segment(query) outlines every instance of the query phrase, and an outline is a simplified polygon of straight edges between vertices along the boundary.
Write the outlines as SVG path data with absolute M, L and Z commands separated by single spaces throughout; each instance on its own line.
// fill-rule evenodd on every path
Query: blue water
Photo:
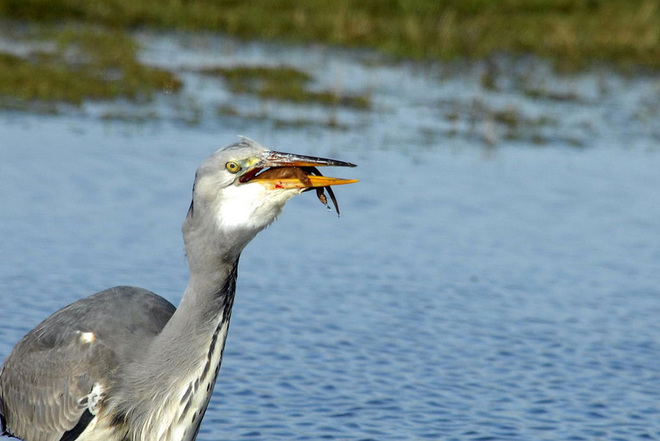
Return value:
M 370 72 L 376 110 L 369 114 L 337 113 L 348 128 L 278 126 L 267 118 L 210 119 L 193 126 L 174 118 L 140 125 L 96 119 L 94 107 L 53 117 L 0 112 L 0 361 L 22 335 L 59 307 L 113 285 L 128 284 L 150 289 L 177 303 L 188 279 L 179 227 L 188 207 L 194 170 L 203 157 L 244 133 L 277 150 L 331 156 L 360 164 L 334 174 L 361 179 L 361 183 L 335 189 L 343 213 L 339 219 L 308 192 L 291 201 L 280 220 L 256 238 L 242 256 L 237 296 L 223 365 L 199 439 L 300 440 L 627 440 L 660 438 L 660 157 L 655 120 L 630 117 L 648 103 L 644 92 L 654 85 L 653 79 L 626 80 L 612 75 L 600 80 L 612 84 L 610 93 L 567 103 L 524 98 L 505 88 L 499 92 L 480 91 L 477 73 L 438 80 L 438 73 L 394 66 L 369 67 L 339 54 L 318 54 L 314 48 L 300 49 L 316 70 L 339 63 L 344 72 Z M 501 102 L 534 115 L 550 115 L 557 121 L 538 130 L 548 139 L 541 146 L 525 133 L 512 140 L 506 128 L 475 110 L 475 98 L 497 108 Z M 477 114 L 477 128 L 462 120 L 440 118 L 445 105 Z M 232 51 L 233 61 L 260 59 L 268 50 L 248 44 Z M 578 92 L 589 91 L 591 76 L 569 80 Z M 145 57 L 158 61 L 164 43 L 155 42 Z M 222 96 L 220 85 L 210 82 L 198 86 Z M 268 103 L 268 116 L 277 113 L 278 103 Z M 307 112 L 324 120 L 326 109 Z M 593 121 L 588 129 L 575 120 Z M 452 105 L 437 100 L 445 93 Z

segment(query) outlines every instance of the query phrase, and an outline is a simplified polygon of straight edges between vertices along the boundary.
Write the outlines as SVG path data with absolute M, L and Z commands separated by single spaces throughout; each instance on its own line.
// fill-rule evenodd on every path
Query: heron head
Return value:
M 197 171 L 193 192 L 193 198 L 186 223 L 190 228 L 199 222 L 211 223 L 220 232 L 236 237 L 246 236 L 248 241 L 261 230 L 274 221 L 281 212 L 287 201 L 297 194 L 315 188 L 320 191 L 333 185 L 353 183 L 358 181 L 322 176 L 315 167 L 320 166 L 342 166 L 355 167 L 351 163 L 329 159 L 278 152 L 270 150 L 247 138 L 242 138 L 239 142 L 219 150 L 203 161 Z M 319 193 L 323 201 L 325 196 Z

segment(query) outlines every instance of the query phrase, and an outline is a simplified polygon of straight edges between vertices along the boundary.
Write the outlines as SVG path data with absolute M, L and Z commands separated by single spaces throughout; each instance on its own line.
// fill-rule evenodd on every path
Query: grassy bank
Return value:
M 120 97 L 135 101 L 149 101 L 154 93 L 162 91 L 178 91 L 183 84 L 170 72 L 138 63 L 137 56 L 138 46 L 126 33 L 115 30 L 101 30 L 88 27 L 41 28 L 37 34 L 24 33 L 22 39 L 44 47 L 22 56 L 0 52 L 0 105 L 7 108 L 34 110 L 31 104 L 39 103 L 37 109 L 54 109 L 42 104 L 60 102 L 78 105 L 86 99 L 108 99 Z
M 210 0 L 0 0 L 0 17 L 36 21 L 58 21 L 71 19 L 115 27 L 153 27 L 219 31 L 244 38 L 277 39 L 291 41 L 314 41 L 353 47 L 370 47 L 398 56 L 417 58 L 448 59 L 459 57 L 482 57 L 500 51 L 532 53 L 556 59 L 566 68 L 577 68 L 594 61 L 603 61 L 622 66 L 660 67 L 660 8 L 656 0 L 340 0 L 333 1 L 319 0 L 294 1 L 288 0 L 214 1 Z
M 55 103 L 81 104 L 84 100 L 121 98 L 133 101 L 148 101 L 155 92 L 177 92 L 183 86 L 175 73 L 139 63 L 136 43 L 126 31 L 141 28 L 217 31 L 242 38 L 299 42 L 320 42 L 339 46 L 372 48 L 396 57 L 437 60 L 486 57 L 500 52 L 534 54 L 553 59 L 562 69 L 575 70 L 595 62 L 609 63 L 620 68 L 660 68 L 660 8 L 658 0 L 308 0 L 256 0 L 246 1 L 224 0 L 0 0 L 0 32 L 6 37 L 27 41 L 33 49 L 26 53 L 0 52 L 0 107 L 16 109 L 56 109 Z M 220 77 L 234 94 L 252 94 L 264 99 L 368 110 L 371 105 L 368 95 L 342 95 L 330 90 L 318 90 L 313 87 L 314 78 L 286 66 L 265 68 L 238 66 L 213 69 L 200 73 Z
M 137 60 L 138 46 L 128 33 L 118 29 L 100 25 L 83 25 L 79 23 L 70 25 L 45 24 L 25 26 L 12 25 L 14 30 L 8 32 L 25 50 L 14 52 L 0 52 L 0 108 L 46 112 L 57 112 L 59 102 L 77 106 L 88 100 L 106 100 L 119 98 L 138 103 L 149 102 L 156 92 L 176 93 L 184 86 L 177 72 L 146 65 Z M 314 78 L 308 73 L 289 66 L 239 66 L 213 67 L 195 71 L 205 76 L 218 78 L 235 95 L 252 95 L 264 100 L 274 100 L 305 104 L 314 104 L 333 108 L 342 107 L 368 111 L 371 104 L 368 94 L 349 94 L 329 89 L 320 89 L 314 85 Z

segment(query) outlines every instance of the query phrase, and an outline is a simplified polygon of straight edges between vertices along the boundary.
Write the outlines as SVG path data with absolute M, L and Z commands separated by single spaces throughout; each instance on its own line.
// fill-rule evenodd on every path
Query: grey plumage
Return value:
M 0 396 L 4 419 L 10 423 L 11 434 L 18 434 L 25 439 L 59 440 L 64 432 L 74 427 L 87 407 L 87 398 L 95 382 L 104 381 L 110 388 L 117 383 L 117 375 L 121 366 L 131 362 L 160 331 L 175 311 L 175 307 L 162 297 L 143 289 L 131 287 L 114 287 L 78 301 L 61 309 L 46 319 L 22 338 L 4 365 L 0 377 Z M 83 335 L 89 332 L 94 334 L 94 341 L 88 342 Z
M 182 228 L 190 273 L 189 283 L 178 308 L 154 293 L 135 287 L 115 287 L 78 301 L 57 311 L 28 333 L 15 347 L 0 371 L 0 420 L 4 433 L 27 441 L 118 440 L 145 441 L 187 441 L 195 439 L 210 398 L 220 366 L 233 303 L 239 256 L 249 241 L 276 218 L 290 198 L 308 188 L 356 182 L 316 176 L 304 180 L 259 177 L 256 173 L 268 167 L 312 167 L 316 165 L 354 166 L 345 162 L 273 152 L 245 138 L 239 142 L 216 152 L 201 164 L 196 174 L 191 205 Z

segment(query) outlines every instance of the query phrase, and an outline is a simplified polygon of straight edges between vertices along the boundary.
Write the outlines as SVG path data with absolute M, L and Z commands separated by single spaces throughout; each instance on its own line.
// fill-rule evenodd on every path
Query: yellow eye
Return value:
M 228 161 L 225 166 L 227 170 L 228 171 L 235 174 L 241 170 L 241 166 L 237 163 L 233 161 Z

